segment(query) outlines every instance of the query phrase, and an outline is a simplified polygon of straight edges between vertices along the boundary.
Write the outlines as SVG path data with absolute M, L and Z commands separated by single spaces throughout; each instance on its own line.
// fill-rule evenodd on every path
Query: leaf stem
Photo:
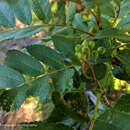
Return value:
M 94 122 L 95 122 L 98 109 L 98 106 L 100 102 L 101 96 L 103 94 L 99 93 L 97 95 L 97 100 L 96 105 L 93 116 L 91 120 L 92 120 L 90 125 L 89 130 L 92 130 L 94 126 Z
M 33 82 L 33 81 L 42 77 L 44 77 L 48 75 L 56 74 L 56 73 L 64 70 L 70 68 L 74 67 L 74 65 L 69 65 L 71 66 L 65 66 L 65 67 L 58 70 L 53 71 L 49 73 L 45 73 L 41 75 L 37 76 L 37 77 L 32 79 L 31 82 Z M 17 87 L 20 87 L 26 84 L 27 84 L 29 83 L 25 82 L 21 84 Z
M 74 67 L 74 65 L 69 65 L 71 66 L 65 66 L 65 67 L 58 70 L 52 71 L 53 72 L 43 74 L 37 77 L 36 79 L 49 75 L 51 75 L 64 70 L 70 68 Z

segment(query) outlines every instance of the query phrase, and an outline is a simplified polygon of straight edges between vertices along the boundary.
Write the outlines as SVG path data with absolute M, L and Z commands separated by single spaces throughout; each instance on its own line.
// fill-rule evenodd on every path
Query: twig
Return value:
M 83 33 L 85 33 L 89 35 L 94 37 L 95 35 L 95 34 L 88 32 L 85 31 L 81 29 L 73 27 L 73 26 L 61 24 L 43 24 L 43 26 L 54 26 L 65 27 L 70 28 L 74 30 L 79 31 Z
M 120 6 L 121 0 L 119 0 L 118 4 L 118 8 L 116 17 L 113 23 L 113 27 L 114 26 L 119 16 L 120 10 Z

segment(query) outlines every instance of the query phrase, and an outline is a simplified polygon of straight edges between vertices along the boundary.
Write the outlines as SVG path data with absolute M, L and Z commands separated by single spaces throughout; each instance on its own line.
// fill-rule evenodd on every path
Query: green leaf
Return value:
M 6 40 L 14 38 L 15 34 L 16 36 L 17 30 L 13 30 L 11 31 L 1 32 L 0 35 L 0 42 L 4 40 Z
M 117 29 L 108 28 L 103 30 L 102 30 L 97 33 L 95 37 L 91 38 L 93 39 L 97 39 L 110 38 L 115 38 L 120 40 L 124 40 L 129 42 L 130 40 L 130 36 L 129 36 L 125 34 L 123 33 L 125 32 L 121 32 L 121 31 Z
M 12 105 L 11 110 L 15 111 L 20 108 L 22 104 L 23 104 L 25 100 L 28 96 L 28 93 L 27 93 L 30 87 L 27 85 L 22 85 L 24 86 L 14 88 L 8 91 L 8 95 L 12 100 Z
M 123 65 L 125 65 L 125 69 L 129 76 L 130 76 L 130 49 L 125 49 L 121 51 L 119 51 L 118 56 L 117 56 L 119 60 L 120 60 Z
M 97 63 L 99 64 L 94 64 L 93 68 L 94 74 L 95 72 L 95 77 L 99 80 L 103 79 L 105 77 L 107 69 L 106 65 L 102 63 Z M 90 68 L 89 68 L 86 73 L 88 74 L 86 75 L 93 77 L 92 73 Z
M 40 102 L 42 102 L 46 99 L 49 94 L 51 88 L 49 82 L 48 84 L 49 77 L 47 76 L 45 77 L 43 77 L 33 81 L 33 82 L 29 91 L 29 95 L 36 97 L 39 97 L 40 98 Z
M 50 115 L 52 112 L 54 108 L 54 105 L 52 101 L 48 102 L 43 102 L 43 106 L 42 109 L 43 107 L 42 112 L 44 119 L 42 120 L 47 120 Z
M 122 28 L 120 29 L 125 28 L 130 28 L 130 15 L 129 15 L 123 19 L 118 23 L 117 28 Z
M 127 95 L 123 95 L 116 103 L 114 107 L 114 109 L 118 110 L 119 111 L 130 113 L 130 94 L 125 94 Z
M 33 58 L 33 57 L 21 52 L 17 50 L 11 50 L 9 51 L 8 51 L 4 64 L 20 72 L 21 73 L 31 76 L 37 76 L 43 73 L 43 67 L 40 63 L 40 62 Z
M 74 129 L 70 127 L 62 124 L 50 123 L 46 123 L 48 122 L 44 123 L 46 122 L 33 122 L 35 123 L 31 123 L 25 124 L 29 126 L 29 125 L 32 127 L 25 127 L 25 126 L 20 129 L 22 130 L 72 130 Z
M 58 51 L 59 51 L 66 57 L 70 58 L 70 59 L 75 61 L 77 59 L 75 55 L 75 45 L 80 42 L 78 38 L 68 38 L 58 35 L 54 35 L 56 36 L 52 36 L 52 40 L 54 41 L 54 45 Z
M 41 25 L 37 26 L 32 26 L 21 29 L 19 29 L 14 38 L 17 39 L 19 39 L 26 38 L 35 34 L 41 31 L 42 29 L 43 31 L 43 26 L 39 26 Z
M 29 4 L 27 0 L 20 0 L 17 2 L 12 1 L 12 3 L 10 3 L 12 10 L 13 8 L 14 13 L 19 20 L 23 23 L 26 24 L 30 24 L 32 20 L 32 17 L 31 12 L 29 6 Z
M 64 67 L 64 61 L 62 57 L 61 57 L 59 53 L 58 53 L 54 50 L 50 48 L 43 45 L 31 45 L 33 46 L 28 46 L 27 49 L 29 53 L 37 59 L 42 61 L 43 63 L 55 68 L 59 68 Z
M 41 31 L 42 29 L 43 31 L 43 26 L 39 26 L 41 25 L 37 26 L 30 26 L 25 28 L 8 31 L 5 31 L 4 33 L 4 31 L 0 33 L 0 41 L 11 39 L 19 39 L 26 38 L 35 34 Z
M 69 110 L 66 108 L 64 104 L 58 104 L 58 106 L 57 104 L 51 113 L 48 119 L 47 118 L 47 122 L 54 122 L 55 123 L 60 122 L 66 120 L 69 116 Z
M 113 69 L 112 72 L 114 76 L 115 77 L 121 80 L 130 80 L 130 77 L 125 69 L 120 67 L 117 67 Z
M 88 13 L 90 10 L 90 9 L 94 8 L 96 3 L 95 4 L 95 0 L 94 1 L 88 0 L 83 0 L 83 5 L 85 5 L 85 8 L 86 6 Z
M 96 64 L 96 66 L 95 64 L 93 68 L 94 68 L 95 75 L 98 80 L 99 80 L 105 77 L 105 76 L 107 69 L 106 65 L 104 64 Z
M 57 92 L 53 92 L 52 97 L 53 102 L 55 105 L 55 107 L 50 116 L 47 120 L 47 121 L 52 122 L 56 122 L 54 123 L 59 122 L 60 122 L 68 118 L 69 117 L 71 117 L 76 121 L 82 124 L 85 122 L 88 122 L 89 118 L 86 116 L 80 114 L 75 111 L 66 105 L 64 103 L 60 96 L 61 95 Z
M 104 16 L 105 17 L 101 17 L 101 18 L 103 29 L 108 28 L 112 28 L 112 24 L 110 23 L 108 18 Z
M 130 1 L 126 0 L 122 0 L 121 3 L 120 11 L 119 16 L 119 18 L 121 18 L 128 15 L 130 12 Z
M 130 120 L 130 115 L 126 113 L 120 112 L 114 110 L 110 110 L 106 112 L 95 121 L 94 128 L 93 130 L 129 130 L 130 128 L 130 122 L 129 124 Z
M 59 93 L 64 93 L 66 89 L 67 90 L 71 90 L 73 87 L 73 82 L 72 77 L 74 74 L 74 70 L 72 69 L 66 69 L 64 70 L 59 72 L 54 75 L 53 78 L 54 84 L 56 91 L 61 92 Z
M 51 12 L 50 5 L 48 0 L 31 0 L 32 8 L 34 12 L 39 19 L 44 21 L 45 22 L 49 22 L 49 21 L 51 17 Z
M 0 96 L 4 93 L 5 89 L 0 89 Z
M 81 4 L 81 0 L 68 0 L 79 4 Z
M 7 2 L 6 2 L 2 0 L 1 2 L 0 0 L 0 24 L 1 24 L 8 27 L 14 27 L 15 23 L 15 20 L 14 15 L 12 11 Z
M 115 17 L 115 11 L 114 7 L 112 3 L 108 1 L 109 2 L 105 2 L 100 6 L 101 12 L 101 13 L 111 17 Z
M 25 82 L 24 77 L 18 72 L 12 69 L 5 66 L 0 66 L 0 88 L 12 88 L 17 86 Z
M 73 26 L 77 28 L 82 29 L 86 31 L 88 31 L 88 29 L 87 24 L 86 26 L 84 22 L 83 24 L 83 20 L 82 17 L 80 13 L 76 13 L 74 17 L 74 19 L 72 23 Z
M 69 3 L 68 12 L 67 13 L 66 20 L 66 24 L 71 25 L 75 14 L 76 12 L 76 3 L 70 2 Z

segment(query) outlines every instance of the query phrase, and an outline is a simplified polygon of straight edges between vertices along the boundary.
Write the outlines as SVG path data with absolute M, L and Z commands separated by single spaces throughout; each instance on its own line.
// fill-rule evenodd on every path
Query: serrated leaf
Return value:
M 120 40 L 124 40 L 129 42 L 130 40 L 130 36 L 129 36 L 125 34 L 119 30 L 117 29 L 108 28 L 103 30 L 102 30 L 97 33 L 95 37 L 91 38 L 93 39 L 97 39 L 110 38 L 115 38 Z
M 45 77 L 43 77 L 33 81 L 33 82 L 29 91 L 29 95 L 36 97 L 39 97 L 40 98 L 40 102 L 42 102 L 46 99 L 49 94 L 51 88 L 49 82 L 48 83 L 49 77 L 47 76 Z
M 66 89 L 67 90 L 71 91 L 71 90 L 73 87 L 73 82 L 72 77 L 74 74 L 74 70 L 72 69 L 66 69 L 64 70 L 59 72 L 54 75 L 53 79 L 56 91 L 61 92 L 59 93 L 64 93 Z
M 31 45 L 33 46 L 28 46 L 27 49 L 29 53 L 37 59 L 42 61 L 43 63 L 55 68 L 59 68 L 64 67 L 64 61 L 62 57 L 59 55 L 61 54 L 59 54 L 54 50 L 50 48 L 43 45 Z
M 51 12 L 50 5 L 48 0 L 31 0 L 32 8 L 34 12 L 39 19 L 44 21 L 45 22 L 49 22 L 49 21 L 51 17 Z
M 124 95 L 118 100 L 114 106 L 114 110 L 115 109 L 119 111 L 130 113 L 130 94 L 125 94 L 127 95 Z
M 15 23 L 15 20 L 14 15 L 12 11 L 7 2 L 3 1 L 0 1 L 0 24 L 1 24 L 8 27 L 14 27 Z
M 114 7 L 112 3 L 108 1 L 109 2 L 104 2 L 100 7 L 102 15 L 103 14 L 111 17 L 115 17 L 115 11 Z
M 32 17 L 31 12 L 29 6 L 29 4 L 27 0 L 18 0 L 17 2 L 11 1 L 10 5 L 12 9 L 14 12 L 14 13 L 19 20 L 23 23 L 26 24 L 30 24 L 32 20 Z
M 20 108 L 22 104 L 23 104 L 25 100 L 28 96 L 28 93 L 27 93 L 30 87 L 27 85 L 22 85 L 24 86 L 14 88 L 8 91 L 8 95 L 12 100 L 12 105 L 11 110 L 14 111 L 15 111 Z
M 18 72 L 6 66 L 0 66 L 0 88 L 12 88 L 17 86 L 25 82 L 24 77 Z
M 66 57 L 70 58 L 70 59 L 75 61 L 77 59 L 75 55 L 75 45 L 80 42 L 79 39 L 73 38 L 67 38 L 62 36 L 56 35 L 54 36 L 52 36 L 52 40 L 54 41 L 54 45 L 58 51 L 59 51 Z
M 4 31 L 0 33 L 0 41 L 11 39 L 19 39 L 26 38 L 35 34 L 41 31 L 42 29 L 43 31 L 43 26 L 39 26 L 41 25 L 37 26 L 31 26 L 20 29 L 13 30 L 9 31 L 5 31 L 4 33 Z
M 70 127 L 62 124 L 51 123 L 43 122 L 36 122 L 32 123 L 25 124 L 28 125 L 32 126 L 30 127 L 25 127 L 25 126 L 20 129 L 23 130 L 72 130 L 74 129 Z
M 0 42 L 4 40 L 12 39 L 16 34 L 17 32 L 17 30 L 13 30 L 11 31 L 1 32 L 0 35 Z
M 71 25 L 75 14 L 76 12 L 76 3 L 70 2 L 69 3 L 68 12 L 67 13 L 66 20 L 66 24 Z
M 21 52 L 17 50 L 12 50 L 8 51 L 4 64 L 10 67 L 11 68 L 12 68 L 20 72 L 21 73 L 31 76 L 37 76 L 43 73 L 43 67 L 40 63 L 40 62 L 33 58 L 33 57 Z
M 43 31 L 43 26 L 39 26 L 41 25 L 37 26 L 32 26 L 21 29 L 19 29 L 14 38 L 17 39 L 19 39 L 26 38 L 35 34 L 41 31 L 42 29 Z
M 74 17 L 74 19 L 72 23 L 73 26 L 77 28 L 82 29 L 86 31 L 88 31 L 87 25 L 84 24 L 83 21 L 82 17 L 80 13 L 76 13 Z
M 130 115 L 126 113 L 121 112 L 113 110 L 108 110 L 110 111 L 105 112 L 102 116 L 98 118 L 95 122 L 93 130 L 129 130 L 130 128 L 130 122 L 129 124 L 130 120 Z

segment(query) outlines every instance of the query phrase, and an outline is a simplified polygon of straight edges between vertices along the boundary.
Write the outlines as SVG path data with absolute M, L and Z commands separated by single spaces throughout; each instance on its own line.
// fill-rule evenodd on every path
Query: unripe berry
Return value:
M 87 44 L 89 44 L 90 49 L 94 49 L 95 45 L 94 41 L 91 41 Z
M 99 47 L 97 50 L 99 54 L 104 54 L 106 50 L 104 47 Z

